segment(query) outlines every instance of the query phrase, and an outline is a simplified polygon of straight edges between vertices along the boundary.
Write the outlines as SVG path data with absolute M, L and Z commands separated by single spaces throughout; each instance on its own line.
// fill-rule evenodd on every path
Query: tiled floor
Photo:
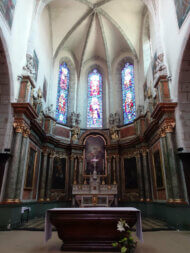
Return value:
M 57 232 L 53 232 L 53 235 L 46 245 L 44 242 L 44 233 L 38 231 L 34 232 L 28 231 L 10 231 L 8 232 L 0 232 L 0 252 L 3 253 L 56 253 L 60 252 L 61 242 L 57 235 Z M 144 244 L 138 242 L 137 247 L 135 253 L 190 253 L 190 232 L 168 231 L 159 231 L 155 232 L 143 232 L 144 240 Z

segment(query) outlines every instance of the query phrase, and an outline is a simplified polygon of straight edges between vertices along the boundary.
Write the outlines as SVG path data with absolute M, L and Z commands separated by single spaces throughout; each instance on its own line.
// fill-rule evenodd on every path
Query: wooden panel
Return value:
M 51 223 L 55 226 L 58 232 L 59 237 L 64 243 L 61 250 L 76 251 L 84 250 L 92 251 L 90 250 L 99 251 L 114 251 L 112 244 L 115 241 L 119 240 L 121 235 L 117 230 L 117 223 L 121 218 L 126 220 L 131 229 L 135 224 L 137 220 L 137 215 L 138 211 L 131 211 L 111 210 L 106 208 L 102 211 L 93 208 L 89 209 L 85 210 L 76 209 L 75 211 L 67 210 L 69 211 L 64 210 L 48 211 L 50 218 Z

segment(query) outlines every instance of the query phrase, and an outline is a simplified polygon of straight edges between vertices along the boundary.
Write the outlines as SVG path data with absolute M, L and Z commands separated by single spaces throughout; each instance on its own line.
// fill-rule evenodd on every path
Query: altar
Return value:
M 125 208 L 56 208 L 48 210 L 46 214 L 45 227 L 45 241 L 49 240 L 51 237 L 52 225 L 55 225 L 59 237 L 63 242 L 61 250 L 70 251 L 81 251 L 79 250 L 87 251 L 113 251 L 112 243 L 120 239 L 120 233 L 117 229 L 117 223 L 121 218 L 127 222 L 131 229 L 136 223 L 136 233 L 139 240 L 143 241 L 142 235 L 141 214 L 140 210 L 135 208 L 127 207 Z

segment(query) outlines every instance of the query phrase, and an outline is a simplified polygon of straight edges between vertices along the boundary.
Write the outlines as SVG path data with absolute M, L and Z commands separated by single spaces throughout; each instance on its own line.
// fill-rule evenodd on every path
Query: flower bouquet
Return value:
M 135 242 L 132 236 L 132 232 L 128 229 L 130 229 L 128 224 L 127 224 L 125 220 L 120 219 L 118 222 L 117 226 L 117 230 L 121 232 L 122 234 L 121 238 L 118 242 L 114 242 L 112 245 L 113 247 L 118 248 L 119 248 L 121 253 L 133 253 L 136 247 L 136 240 Z

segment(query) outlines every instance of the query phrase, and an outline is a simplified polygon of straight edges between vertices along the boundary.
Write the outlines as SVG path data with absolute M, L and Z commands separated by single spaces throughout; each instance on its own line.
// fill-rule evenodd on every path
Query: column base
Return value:
M 37 201 L 42 202 L 46 201 L 42 198 L 41 198 Z
M 3 203 L 8 204 L 12 203 L 17 204 L 15 203 L 20 203 L 20 200 L 16 199 L 7 199 L 2 202 Z

